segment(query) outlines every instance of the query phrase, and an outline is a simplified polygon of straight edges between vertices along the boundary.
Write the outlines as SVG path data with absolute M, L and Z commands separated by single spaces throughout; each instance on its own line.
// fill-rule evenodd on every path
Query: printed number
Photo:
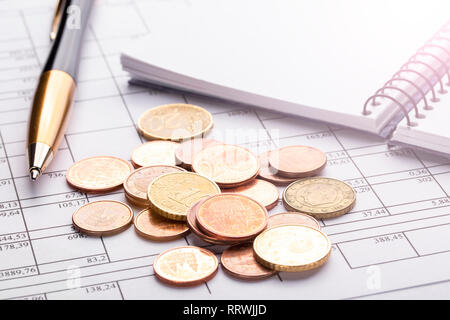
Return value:
M 9 278 L 15 277 L 28 275 L 37 273 L 37 268 L 34 266 L 30 266 L 32 267 L 27 267 L 23 268 L 8 270 L 0 271 L 0 279 Z
M 384 243 L 391 242 L 404 239 L 404 238 L 403 234 L 399 233 L 397 234 L 382 236 L 374 238 L 374 240 L 375 244 L 379 244 Z
M 91 264 L 92 263 L 98 263 L 105 262 L 107 261 L 107 257 L 105 255 L 101 255 L 101 256 L 90 257 L 86 259 L 87 263 Z
M 103 292 L 117 288 L 117 284 L 115 283 L 108 283 L 106 284 L 98 285 L 87 287 L 85 289 L 86 293 L 91 294 L 89 293 Z
M 58 208 L 66 208 L 77 207 L 86 204 L 87 200 L 83 199 L 79 199 L 81 200 L 76 200 L 65 202 L 60 203 L 58 204 Z
M 68 235 L 67 238 L 68 240 L 72 240 L 79 239 L 87 238 L 87 235 L 86 235 L 79 233 L 73 233 L 75 234 Z
M 425 183 L 432 182 L 432 179 L 429 175 L 428 177 L 418 178 L 416 181 L 419 183 Z

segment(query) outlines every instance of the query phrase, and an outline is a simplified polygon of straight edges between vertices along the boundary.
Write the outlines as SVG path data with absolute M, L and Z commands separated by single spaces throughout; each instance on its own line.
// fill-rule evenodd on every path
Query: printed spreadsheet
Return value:
M 36 182 L 30 182 L 25 154 L 27 121 L 36 84 L 50 45 L 48 34 L 55 1 L 0 1 L 0 299 L 330 299 L 385 298 L 450 298 L 450 160 L 406 148 L 391 148 L 381 139 L 362 132 L 250 107 L 192 95 L 161 91 L 130 85 L 128 75 L 122 71 L 119 59 L 121 50 L 127 43 L 151 32 L 146 19 L 146 8 L 149 2 L 136 0 L 98 1 L 94 9 L 82 55 L 76 100 L 68 129 L 59 151 L 44 175 Z M 216 277 L 203 285 L 190 288 L 175 288 L 163 284 L 154 277 L 152 264 L 157 255 L 167 249 L 183 245 L 197 245 L 210 249 L 219 257 L 224 248 L 207 244 L 192 235 L 171 242 L 153 242 L 139 237 L 132 226 L 121 234 L 105 237 L 89 237 L 74 231 L 71 220 L 74 210 L 88 202 L 104 199 L 126 201 L 122 190 L 100 195 L 83 194 L 68 186 L 65 177 L 66 169 L 76 161 L 93 155 L 111 155 L 129 160 L 132 149 L 146 141 L 136 131 L 136 120 L 148 108 L 169 103 L 190 103 L 202 106 L 213 114 L 214 127 L 208 137 L 244 146 L 258 154 L 286 145 L 311 145 L 327 153 L 328 163 L 321 175 L 341 179 L 353 186 L 357 194 L 356 206 L 350 213 L 337 218 L 320 221 L 322 228 L 333 243 L 330 260 L 320 269 L 301 273 L 281 273 L 267 280 L 250 282 L 238 280 L 227 275 L 220 267 Z M 281 201 L 269 214 L 285 211 Z

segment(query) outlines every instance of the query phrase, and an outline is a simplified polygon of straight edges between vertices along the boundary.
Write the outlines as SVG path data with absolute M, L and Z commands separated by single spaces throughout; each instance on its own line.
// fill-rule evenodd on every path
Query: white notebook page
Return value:
M 190 2 L 175 1 L 165 2 L 151 2 L 147 4 L 149 21 L 149 26 L 153 31 L 145 41 L 139 41 L 136 48 L 125 48 L 126 54 L 155 66 L 190 77 L 226 87 L 297 104 L 298 112 L 293 112 L 307 117 L 355 127 L 362 127 L 372 124 L 367 119 L 375 119 L 393 111 L 378 107 L 370 117 L 362 118 L 361 113 L 365 100 L 384 84 L 400 66 L 448 20 L 447 9 L 449 4 L 444 1 L 375 1 L 370 2 L 354 1 L 208 1 Z M 280 110 L 275 102 L 271 109 Z

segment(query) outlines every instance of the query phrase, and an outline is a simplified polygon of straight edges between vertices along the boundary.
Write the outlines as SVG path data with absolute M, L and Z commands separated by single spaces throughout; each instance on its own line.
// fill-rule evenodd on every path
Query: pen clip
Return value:
M 50 39 L 51 41 L 55 40 L 57 33 L 61 20 L 61 19 L 65 5 L 66 0 L 58 0 L 57 3 L 55 10 L 50 33 Z

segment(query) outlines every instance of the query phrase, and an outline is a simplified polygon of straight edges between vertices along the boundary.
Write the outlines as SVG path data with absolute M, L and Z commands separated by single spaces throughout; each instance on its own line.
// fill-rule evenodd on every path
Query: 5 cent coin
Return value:
M 195 157 L 191 168 L 196 172 L 200 174 L 208 177 L 215 182 L 222 188 L 233 188 L 247 183 L 256 177 L 260 168 L 259 160 L 247 149 L 233 145 L 220 144 L 208 147 L 200 151 Z
M 129 162 L 112 156 L 97 156 L 81 160 L 73 164 L 68 170 L 66 174 L 66 179 L 69 185 L 82 191 L 96 193 L 110 191 L 122 185 L 124 181 L 133 169 L 133 168 Z
M 252 239 L 266 228 L 267 224 L 268 216 L 267 210 L 258 202 L 246 196 L 235 194 L 219 194 L 208 198 L 201 204 L 196 213 L 196 220 L 198 225 L 201 230 L 210 235 L 219 239 L 230 240 L 239 240 L 243 241 Z

